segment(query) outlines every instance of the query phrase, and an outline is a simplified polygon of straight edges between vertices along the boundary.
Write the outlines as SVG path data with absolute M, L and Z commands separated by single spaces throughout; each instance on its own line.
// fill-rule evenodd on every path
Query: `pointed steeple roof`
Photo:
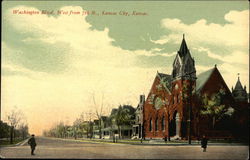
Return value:
M 181 58 L 185 56 L 189 51 L 185 40 L 185 36 L 183 33 L 183 39 L 179 50 L 178 53 Z
M 239 102 L 247 102 L 248 97 L 247 94 L 246 90 L 244 89 L 243 88 L 243 87 L 240 81 L 239 72 L 238 75 L 238 79 L 235 86 L 234 90 L 232 92 L 233 95 L 235 100 Z
M 196 76 L 195 62 L 193 58 L 192 58 L 186 43 L 185 38 L 183 33 L 183 37 L 181 45 L 179 51 L 178 51 L 174 61 L 173 66 L 172 77 L 175 78 L 182 77 L 186 77 L 184 78 L 190 77 L 191 72 L 194 79 Z
M 235 86 L 234 90 L 243 90 L 243 87 L 240 81 L 240 78 L 238 76 L 238 80 Z

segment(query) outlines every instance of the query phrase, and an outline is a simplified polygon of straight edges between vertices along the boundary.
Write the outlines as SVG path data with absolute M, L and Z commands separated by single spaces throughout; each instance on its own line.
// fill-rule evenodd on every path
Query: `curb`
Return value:
M 5 157 L 1 155 L 0 154 L 0 159 L 4 159 Z
M 193 144 L 181 143 L 146 143 L 148 142 L 144 143 L 124 142 L 119 142 L 115 143 L 106 141 L 99 141 L 83 140 L 79 140 L 83 142 L 96 143 L 101 143 L 112 144 L 116 144 L 133 145 L 137 145 L 154 146 L 199 146 L 202 144 L 196 144 L 198 143 Z M 248 146 L 248 144 L 234 143 L 209 143 L 210 146 Z
M 26 139 L 16 144 L 16 146 L 20 146 L 18 145 L 22 146 L 26 143 L 28 142 L 29 138 Z
M 126 143 L 119 142 L 115 143 L 106 141 L 98 141 L 92 140 L 78 139 L 71 139 L 57 138 L 51 137 L 47 137 L 45 138 L 58 139 L 66 141 L 81 142 L 97 143 L 114 144 L 120 144 L 125 145 Z
M 111 141 L 96 140 L 82 139 L 72 139 L 58 138 L 50 137 L 46 137 L 44 138 L 58 139 L 66 141 L 79 142 L 97 143 L 102 144 L 108 144 L 117 145 L 115 144 L 124 145 L 136 145 L 153 146 L 199 146 L 202 144 L 192 143 L 194 144 L 182 143 L 150 143 L 146 142 L 142 143 L 138 142 L 125 142 L 119 141 L 116 143 L 115 143 Z M 212 146 L 248 146 L 248 144 L 236 143 L 210 143 L 207 145 Z
M 195 142 L 193 144 L 183 143 L 173 143 L 169 142 L 165 143 L 150 143 L 145 141 L 144 143 L 136 142 L 131 142 L 121 141 L 116 143 L 108 141 L 94 140 L 87 140 L 83 139 L 79 141 L 94 143 L 101 143 L 116 144 L 120 144 L 137 145 L 153 145 L 158 146 L 156 145 L 161 146 L 199 146 L 202 144 Z M 209 143 L 210 146 L 247 146 L 250 144 L 238 143 Z

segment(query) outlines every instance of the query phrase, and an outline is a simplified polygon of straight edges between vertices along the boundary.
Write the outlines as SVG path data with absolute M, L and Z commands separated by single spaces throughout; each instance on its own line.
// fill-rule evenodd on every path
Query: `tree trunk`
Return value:
M 10 135 L 10 143 L 13 144 L 13 132 L 14 128 L 15 127 L 11 126 Z
M 215 127 L 215 115 L 213 118 L 213 130 Z
M 123 138 L 123 129 L 122 131 L 123 126 L 122 124 L 120 130 L 121 134 L 120 132 L 121 138 L 122 140 Z
M 102 135 L 101 137 L 102 132 L 101 134 L 101 129 L 99 125 L 99 139 L 101 139 Z
M 13 140 L 15 141 L 16 134 L 15 131 L 14 126 L 13 128 Z
M 75 127 L 74 130 L 74 138 L 77 139 Z
M 101 126 L 101 119 L 99 119 L 99 139 L 103 138 L 102 137 Z
M 119 139 L 121 139 L 121 130 L 120 125 L 118 125 L 118 129 Z

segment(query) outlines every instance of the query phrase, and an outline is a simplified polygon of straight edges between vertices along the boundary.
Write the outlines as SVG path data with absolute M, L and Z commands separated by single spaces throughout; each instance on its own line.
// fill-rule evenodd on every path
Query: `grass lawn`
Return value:
M 21 138 L 15 138 L 14 140 L 13 138 L 13 143 L 11 144 L 9 139 L 0 139 L 0 146 L 4 146 L 16 144 L 24 140 Z

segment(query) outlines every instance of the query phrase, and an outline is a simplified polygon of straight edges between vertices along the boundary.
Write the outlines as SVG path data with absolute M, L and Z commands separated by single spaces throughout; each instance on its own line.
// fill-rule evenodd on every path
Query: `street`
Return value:
M 244 159 L 248 159 L 249 154 L 248 150 L 250 146 L 224 146 L 208 145 L 207 152 L 202 152 L 201 147 L 197 145 L 191 146 L 173 146 L 141 145 L 118 144 L 104 143 L 93 143 L 81 141 L 69 140 L 58 139 L 54 138 L 36 137 L 37 147 L 35 151 L 35 155 L 33 156 L 30 155 L 30 148 L 27 143 L 19 146 L 8 147 L 4 147 L 0 148 L 0 156 L 3 158 L 69 158 L 92 159 Z

